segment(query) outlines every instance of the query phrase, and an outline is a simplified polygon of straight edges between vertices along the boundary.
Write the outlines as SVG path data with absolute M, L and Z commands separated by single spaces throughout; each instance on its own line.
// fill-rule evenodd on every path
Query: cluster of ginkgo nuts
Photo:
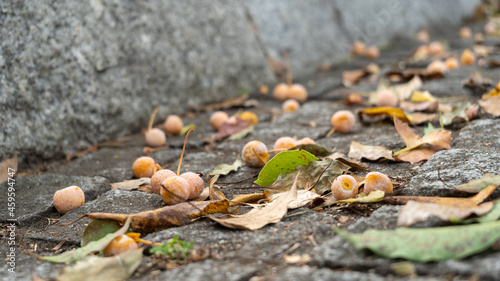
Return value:
M 147 145 L 154 147 L 165 145 L 166 141 L 166 136 L 165 131 L 167 134 L 174 135 L 179 134 L 182 130 L 184 126 L 182 119 L 177 115 L 168 115 L 163 125 L 164 130 L 157 128 L 153 128 L 152 125 L 157 109 L 156 108 L 151 117 L 150 123 L 147 130 L 145 134 L 145 138 Z
M 167 169 L 161 169 L 158 164 L 155 163 L 154 159 L 148 156 L 141 156 L 134 161 L 132 168 L 135 177 L 139 178 L 144 177 L 150 177 L 151 179 L 150 183 L 153 193 L 160 195 L 166 204 L 171 205 L 177 204 L 198 197 L 202 192 L 204 187 L 204 183 L 201 177 L 197 174 L 193 172 L 186 172 L 179 175 L 172 171 Z
M 337 200 L 341 200 L 350 198 L 354 198 L 357 196 L 359 187 L 357 182 L 355 178 L 349 175 L 341 175 L 336 178 L 333 182 L 331 188 L 332 193 Z M 390 194 L 393 190 L 393 185 L 388 176 L 382 173 L 378 172 L 371 172 L 366 175 L 364 182 L 364 187 L 363 192 L 367 195 L 376 190 L 380 190 Z

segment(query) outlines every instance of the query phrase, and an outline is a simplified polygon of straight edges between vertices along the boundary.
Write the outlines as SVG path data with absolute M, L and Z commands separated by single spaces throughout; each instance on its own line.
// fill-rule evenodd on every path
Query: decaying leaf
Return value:
M 382 146 L 375 146 L 363 145 L 355 141 L 351 141 L 351 145 L 349 150 L 348 157 L 352 159 L 360 160 L 364 159 L 372 161 L 378 160 L 382 158 L 382 159 L 395 160 L 392 156 L 393 152 Z
M 222 201 L 197 201 L 185 202 L 174 205 L 163 207 L 155 210 L 147 211 L 134 214 L 96 213 L 89 213 L 81 216 L 96 220 L 112 220 L 123 223 L 130 217 L 130 226 L 132 229 L 143 233 L 166 229 L 170 227 L 184 225 L 192 222 L 198 218 L 208 214 L 219 213 L 231 213 L 229 209 L 229 203 L 226 199 Z
M 297 173 L 294 183 L 289 191 L 285 192 L 285 194 L 261 208 L 255 208 L 243 215 L 232 215 L 219 218 L 211 217 L 209 218 L 228 228 L 250 230 L 256 230 L 261 228 L 268 224 L 279 222 L 287 212 L 289 203 L 293 201 L 297 198 L 297 180 L 300 174 L 301 173 Z
M 242 167 L 242 163 L 240 155 L 238 155 L 236 160 L 232 163 L 234 164 L 225 164 L 225 163 L 217 165 L 212 172 L 208 174 L 209 176 L 222 175 L 226 175 L 233 171 L 237 171 L 238 169 Z
M 0 165 L 0 173 L 1 171 L 0 178 L 0 184 L 4 182 L 7 182 L 9 178 L 13 178 L 14 175 L 17 171 L 18 167 L 18 158 L 16 154 L 15 156 L 6 160 L 1 162 Z
M 224 194 L 215 184 L 218 179 L 219 175 L 216 175 L 210 179 L 209 185 L 208 190 L 209 188 L 209 196 L 210 200 L 215 201 L 223 200 L 227 200 L 227 199 Z
M 394 123 L 397 131 L 405 143 L 407 147 L 400 151 L 395 153 L 394 156 L 397 155 L 398 159 L 409 162 L 415 163 L 423 160 L 427 160 L 436 152 L 443 149 L 450 149 L 451 132 L 444 130 L 431 131 L 421 138 L 414 133 L 409 126 L 409 125 L 402 122 L 396 118 L 394 118 Z M 421 147 L 424 145 L 430 145 L 430 147 Z
M 414 76 L 409 82 L 397 85 L 391 86 L 393 90 L 397 95 L 399 99 L 400 100 L 407 100 L 412 94 L 416 90 L 422 87 L 423 83 L 419 76 Z
M 452 107 L 452 111 L 444 114 L 441 117 L 441 121 L 444 126 L 446 126 L 451 125 L 454 121 L 455 120 L 459 120 L 457 121 L 462 122 L 469 121 L 466 112 L 466 110 L 472 107 L 472 104 L 469 102 L 462 102 Z
M 359 120 L 364 123 L 368 123 L 366 119 L 366 115 L 368 117 L 388 117 L 392 119 L 395 117 L 407 123 L 411 122 L 410 121 L 402 110 L 398 108 L 388 107 L 378 107 L 374 108 L 371 108 L 357 111 L 359 119 Z
M 315 199 L 319 197 L 320 197 L 320 195 L 314 192 L 306 190 L 298 190 L 297 193 L 297 198 L 289 203 L 288 205 L 288 209 L 296 209 L 310 204 Z M 283 193 L 277 193 L 272 196 L 272 200 L 274 200 L 286 194 L 286 193 L 281 192 Z
M 308 189 L 314 186 L 314 190 L 319 194 L 322 194 L 331 189 L 331 180 L 344 173 L 349 167 L 349 166 L 336 160 L 330 159 L 325 159 L 321 161 L 313 161 L 307 166 L 298 166 L 293 172 L 286 174 L 281 174 L 272 186 L 273 188 L 269 190 L 273 193 L 289 190 L 293 184 L 296 175 L 300 172 L 302 176 L 297 181 L 297 185 L 298 189 Z
M 312 161 L 319 160 L 314 155 L 306 151 L 300 150 L 293 150 L 289 151 L 284 151 L 279 153 L 270 160 L 266 164 L 262 169 L 255 183 L 261 186 L 268 186 L 274 183 L 280 174 L 285 174 L 294 171 L 297 166 L 307 166 Z
M 149 185 L 151 179 L 146 177 L 144 177 L 139 179 L 127 180 L 122 182 L 114 183 L 111 184 L 111 189 L 118 189 L 127 191 L 140 189 L 139 188 L 139 187 L 145 185 Z
M 479 179 L 472 180 L 465 184 L 454 188 L 457 190 L 462 191 L 470 193 L 477 193 L 481 191 L 487 187 L 491 185 L 499 186 L 500 184 L 500 175 L 495 175 L 488 173 L 486 173 Z
M 410 201 L 414 201 L 430 203 L 439 204 L 448 206 L 461 207 L 463 208 L 476 207 L 493 193 L 497 186 L 493 185 L 490 185 L 475 195 L 471 197 L 467 198 L 453 197 L 445 197 L 423 196 L 396 196 L 388 197 L 384 198 L 384 201 L 391 204 L 405 204 Z
M 83 281 L 87 280 L 106 281 L 114 280 L 113 281 L 127 280 L 139 266 L 141 264 L 143 255 L 142 252 L 143 248 L 135 250 L 127 251 L 116 256 L 109 257 L 89 256 L 76 263 L 72 266 L 68 266 L 63 269 L 57 278 L 58 281 Z
M 490 114 L 496 117 L 500 116 L 500 96 L 496 96 L 485 99 L 478 100 L 479 105 L 489 114 Z
M 86 246 L 80 248 L 75 250 L 65 252 L 61 254 L 54 256 L 38 256 L 38 258 L 44 260 L 57 263 L 75 262 L 83 258 L 91 253 L 100 251 L 104 249 L 113 239 L 125 233 L 128 229 L 131 223 L 131 219 L 127 217 L 120 222 L 124 223 L 121 228 L 114 232 L 106 235 L 102 238 L 98 240 L 89 242 Z
M 493 207 L 493 202 L 487 202 L 474 207 L 461 207 L 430 203 L 410 201 L 400 209 L 397 224 L 399 226 L 409 226 L 419 222 L 424 221 L 430 217 L 437 217 L 443 221 L 462 220 L 474 214 L 474 215 L 481 216 L 491 211 Z
M 336 228 L 335 231 L 346 240 L 353 244 L 357 248 L 365 248 L 370 250 L 380 256 L 388 258 L 403 258 L 409 260 L 421 262 L 437 261 L 453 259 L 460 259 L 484 251 L 500 238 L 500 221 L 486 223 L 469 225 L 419 229 L 411 228 L 399 228 L 395 230 L 386 231 L 374 230 L 368 230 L 361 234 L 349 233 Z
M 237 133 L 251 126 L 252 126 L 252 121 L 250 120 L 243 119 L 239 117 L 235 117 L 235 118 L 222 124 L 219 130 L 216 135 L 215 139 L 219 140 L 223 139 Z

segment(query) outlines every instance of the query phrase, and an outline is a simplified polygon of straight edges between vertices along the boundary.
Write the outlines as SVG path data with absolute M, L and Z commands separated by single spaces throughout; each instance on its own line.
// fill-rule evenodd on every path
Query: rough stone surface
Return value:
M 402 195 L 434 196 L 463 197 L 472 195 L 458 191 L 452 188 L 466 183 L 472 180 L 481 178 L 485 173 L 491 173 L 496 175 L 500 174 L 500 153 L 496 150 L 487 148 L 486 150 L 477 150 L 453 149 L 441 151 L 433 155 L 421 168 L 417 170 L 417 175 L 412 178 L 408 187 L 403 190 Z M 496 190 L 490 199 L 497 198 L 500 194 L 500 190 Z M 440 169 L 440 175 L 444 183 L 438 178 L 438 169 Z
M 15 185 L 16 190 L 15 193 L 16 205 L 14 213 L 17 219 L 19 224 L 24 225 L 30 223 L 44 215 L 55 211 L 53 204 L 53 196 L 56 191 L 69 186 L 75 185 L 80 187 L 85 192 L 85 201 L 90 202 L 109 189 L 109 185 L 103 184 L 109 181 L 105 178 L 101 177 L 70 176 L 51 174 L 43 175 L 29 175 L 17 178 Z M 0 212 L 1 223 L 10 217 L 8 212 L 7 203 L 7 193 L 3 191 L 0 195 L 0 200 L 4 206 Z M 1 190 L 6 190 L 7 184 L 5 183 L 1 185 Z
M 456 137 L 455 136 L 452 143 L 452 147 L 466 149 L 479 149 L 488 148 L 492 151 L 500 151 L 500 140 L 495 133 L 496 132 L 500 131 L 500 119 L 478 119 L 480 120 L 475 120 L 461 130 Z

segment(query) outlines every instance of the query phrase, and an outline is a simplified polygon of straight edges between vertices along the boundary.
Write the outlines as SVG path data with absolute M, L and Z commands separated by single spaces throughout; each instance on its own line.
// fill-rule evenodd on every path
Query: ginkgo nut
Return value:
M 217 111 L 213 113 L 212 113 L 210 117 L 210 123 L 213 129 L 217 131 L 219 130 L 222 125 L 223 124 L 228 121 L 229 117 L 227 113 L 223 111 Z
M 427 66 L 426 71 L 430 74 L 445 74 L 446 70 L 447 72 L 447 67 L 445 63 L 439 60 L 434 60 L 436 61 L 433 61 Z
M 151 178 L 150 183 L 153 193 L 158 194 L 159 196 L 161 188 L 161 184 L 168 178 L 174 176 L 176 176 L 176 173 L 170 170 L 166 169 L 162 169 L 154 173 L 152 177 Z
M 259 141 L 255 140 L 249 142 L 243 147 L 242 152 L 242 159 L 245 163 L 247 165 L 251 167 L 260 167 L 264 166 L 269 158 L 268 150 L 266 145 Z
M 393 91 L 389 90 L 381 90 L 377 95 L 376 100 L 376 104 L 378 107 L 382 107 L 386 106 L 393 107 L 397 106 L 398 102 L 398 98 L 396 94 Z
M 106 248 L 104 250 L 104 255 L 107 256 L 112 256 L 120 254 L 131 250 L 135 250 L 139 249 L 139 247 L 135 240 L 128 236 L 124 234 L 123 234 L 119 236 L 118 236 L 110 242 Z
M 461 65 L 465 66 L 472 65 L 476 62 L 476 58 L 472 51 L 468 48 L 464 50 L 461 56 Z
M 316 142 L 312 139 L 308 137 L 307 137 L 300 139 L 295 142 L 295 146 L 299 145 L 316 144 Z
M 56 191 L 53 197 L 54 206 L 59 213 L 64 214 L 84 204 L 85 200 L 85 195 L 83 191 L 80 187 L 76 186 L 70 186 L 63 189 Z
M 293 138 L 289 137 L 284 136 L 286 137 L 281 137 L 276 140 L 274 144 L 273 149 L 289 149 L 294 147 L 296 142 L 297 141 Z
M 172 135 L 179 134 L 182 130 L 184 126 L 183 123 L 182 119 L 177 115 L 168 115 L 166 119 L 164 124 L 164 128 L 167 133 Z
M 155 163 L 154 159 L 148 156 L 141 156 L 135 160 L 132 166 L 133 173 L 136 178 L 147 177 L 151 177 L 158 168 L 157 164 Z
M 298 102 L 302 102 L 302 103 L 306 101 L 308 97 L 308 93 L 306 89 L 303 85 L 299 84 L 292 84 L 289 88 L 289 92 L 287 98 L 297 100 Z
M 332 193 L 335 197 L 337 200 L 341 200 L 350 198 L 354 198 L 357 196 L 358 192 L 358 184 L 355 178 L 349 175 L 339 175 L 333 182 L 331 187 Z
M 290 113 L 296 111 L 300 108 L 300 106 L 299 102 L 294 99 L 287 99 L 282 105 L 282 109 L 284 113 Z
M 340 110 L 335 113 L 331 118 L 331 123 L 335 130 L 341 133 L 349 133 L 354 127 L 356 119 L 353 113 L 347 110 Z
M 386 193 L 392 193 L 393 189 L 393 185 L 391 181 L 388 176 L 382 173 L 378 172 L 371 172 L 366 175 L 365 180 L 364 189 L 364 193 L 368 195 L 371 192 L 377 190 L 381 190 L 385 192 Z
M 145 137 L 146 143 L 150 146 L 155 147 L 164 145 L 166 142 L 166 136 L 164 132 L 160 129 L 156 128 L 151 128 L 153 129 L 149 130 L 145 133 Z
M 170 205 L 174 205 L 183 202 L 187 201 L 190 195 L 191 188 L 189 184 L 183 177 L 175 175 L 176 176 L 169 177 L 162 183 L 162 187 L 160 190 L 160 194 L 166 204 Z
M 274 88 L 273 92 L 273 96 L 276 100 L 281 101 L 283 101 L 289 98 L 289 86 L 285 83 L 280 83 Z
M 374 46 L 370 46 L 366 48 L 365 52 L 365 56 L 369 59 L 373 60 L 379 58 L 380 54 L 378 47 Z
M 182 174 L 179 176 L 183 178 L 188 182 L 190 189 L 190 193 L 188 199 L 193 199 L 197 197 L 202 193 L 204 188 L 204 184 L 203 180 L 199 175 L 199 174 L 192 172 L 186 172 Z

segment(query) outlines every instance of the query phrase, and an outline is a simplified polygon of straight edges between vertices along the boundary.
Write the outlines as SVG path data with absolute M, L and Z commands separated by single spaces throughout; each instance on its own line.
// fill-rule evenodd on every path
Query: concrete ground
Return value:
M 204 217 L 190 224 L 147 234 L 143 238 L 160 243 L 178 234 L 183 241 L 194 240 L 194 249 L 208 249 L 208 258 L 198 262 L 178 262 L 166 269 L 167 261 L 145 256 L 139 269 L 132 275 L 131 280 L 392 280 L 405 280 L 411 277 L 398 275 L 392 264 L 401 261 L 381 258 L 367 251 L 357 250 L 333 231 L 333 225 L 359 234 L 367 229 L 395 229 L 400 206 L 378 203 L 368 204 L 340 205 L 285 218 L 281 221 L 256 231 L 230 230 Z M 124 181 L 133 178 L 131 167 L 134 160 L 143 154 L 145 143 L 143 135 L 139 133 L 126 138 L 119 146 L 107 146 L 68 162 L 62 161 L 48 162 L 37 170 L 16 178 L 16 215 L 19 220 L 16 236 L 36 254 L 51 255 L 77 247 L 88 219 L 84 219 L 70 226 L 59 226 L 58 223 L 70 221 L 87 212 L 133 213 L 162 207 L 162 201 L 159 196 L 138 191 L 110 190 L 108 183 Z M 269 147 L 281 136 L 309 137 L 327 148 L 347 154 L 352 139 L 366 145 L 382 145 L 395 151 L 406 147 L 390 122 L 379 122 L 364 127 L 358 122 L 352 133 L 344 135 L 338 133 L 328 136 L 331 115 L 339 109 L 356 110 L 365 106 L 348 107 L 340 101 L 344 97 L 341 75 L 344 70 L 362 68 L 372 62 L 363 58 L 354 58 L 327 71 L 320 72 L 301 82 L 307 86 L 311 98 L 297 112 L 278 115 L 281 104 L 268 96 L 255 93 L 250 97 L 258 101 L 258 105 L 247 109 L 256 112 L 260 121 L 251 135 L 239 140 L 207 144 L 206 140 L 215 134 L 208 122 L 211 111 L 185 112 L 184 124 L 194 123 L 198 127 L 190 137 L 181 170 L 208 174 L 219 163 L 232 163 L 246 142 L 254 139 L 262 141 Z M 454 192 L 438 179 L 437 169 L 444 182 L 453 187 L 480 177 L 486 173 L 500 174 L 500 120 L 480 111 L 478 119 L 450 127 L 452 134 L 451 149 L 438 152 L 425 163 L 387 162 L 364 162 L 369 170 L 387 173 L 397 184 L 396 193 L 405 195 L 468 196 L 467 194 Z M 498 280 L 500 273 L 500 252 L 488 250 L 466 259 L 414 264 L 416 270 L 412 280 Z M 496 83 L 500 73 L 499 68 L 486 68 L 475 65 L 449 71 L 442 79 L 425 80 L 421 90 L 428 90 L 437 97 L 452 104 L 458 101 L 476 101 L 480 96 L 462 86 L 462 82 L 476 70 Z M 33 280 L 37 277 L 47 280 L 55 278 L 64 265 L 41 261 L 27 254 L 19 247 L 16 251 L 16 274 L 2 273 L 0 280 Z M 218 180 L 226 196 L 260 191 L 253 182 L 259 170 L 245 166 Z M 61 216 L 51 204 L 54 191 L 70 185 L 78 185 L 86 192 L 87 202 L 81 207 Z M 395 40 L 375 62 L 384 70 L 397 68 L 420 43 L 413 41 Z M 175 170 L 181 152 L 183 136 L 168 137 L 169 149 L 157 151 L 150 155 L 161 165 Z M 458 56 L 465 48 L 473 48 L 473 39 L 459 39 L 457 29 L 433 35 L 433 40 L 446 40 L 449 45 L 449 52 Z M 363 81 L 353 87 L 354 90 L 368 92 L 376 89 L 378 81 Z M 302 255 L 311 259 L 296 264 L 285 261 L 284 255 Z M 6 238 L 7 233 L 6 211 L 6 206 L 0 210 L 2 221 L 2 236 Z M 8 250 L 7 239 L 1 239 L 0 248 L 3 257 Z M 488 39 L 483 43 L 488 46 L 498 46 L 500 39 Z M 431 220 L 418 227 L 441 226 L 441 222 Z M 414 130 L 421 135 L 425 126 L 415 126 Z M 235 113 L 241 108 L 230 108 L 227 113 Z M 500 197 L 498 190 L 488 200 Z M 52 249 L 65 240 L 60 250 Z M 1 271 L 6 273 L 7 265 L 3 262 Z M 306 206 L 290 213 L 306 211 Z M 3 192 L 0 201 L 7 202 Z

